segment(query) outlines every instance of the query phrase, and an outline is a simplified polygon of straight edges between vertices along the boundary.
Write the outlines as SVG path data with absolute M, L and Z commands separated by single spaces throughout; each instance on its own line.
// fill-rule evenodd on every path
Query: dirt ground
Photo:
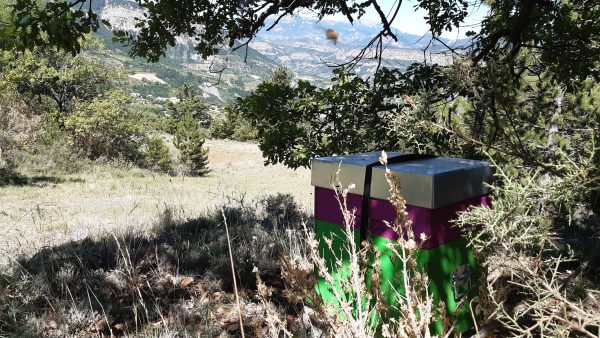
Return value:
M 312 208 L 312 194 L 309 169 L 291 170 L 281 165 L 264 166 L 261 152 L 256 144 L 217 140 L 208 140 L 205 145 L 209 147 L 209 165 L 212 171 L 208 176 L 198 178 L 157 175 L 138 169 L 127 170 L 110 168 L 98 168 L 86 173 L 61 177 L 45 178 L 38 183 L 25 186 L 9 186 L 0 188 L 0 257 L 0 264 L 20 254 L 30 254 L 41 247 L 54 245 L 91 236 L 96 236 L 125 231 L 145 231 L 155 223 L 159 214 L 167 208 L 174 210 L 178 217 L 187 218 L 195 217 L 204 211 L 235 200 L 244 200 L 247 204 L 263 196 L 280 193 L 289 193 L 310 212 Z

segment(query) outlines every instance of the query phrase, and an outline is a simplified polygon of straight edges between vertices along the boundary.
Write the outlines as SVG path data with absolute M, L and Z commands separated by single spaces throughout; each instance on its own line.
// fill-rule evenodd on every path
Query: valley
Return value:
M 150 101 L 160 98 L 157 103 L 168 99 L 174 89 L 188 82 L 197 84 L 207 102 L 217 106 L 223 106 L 237 97 L 245 96 L 262 81 L 268 78 L 274 69 L 284 66 L 292 70 L 297 79 L 307 80 L 319 86 L 328 86 L 332 67 L 352 60 L 379 30 L 378 26 L 357 22 L 353 24 L 325 19 L 320 21 L 305 14 L 283 18 L 274 29 L 261 31 L 247 46 L 232 52 L 222 51 L 217 55 L 204 60 L 194 50 L 193 40 L 185 37 L 178 38 L 176 45 L 168 49 L 164 58 L 158 63 L 149 63 L 144 60 L 132 59 L 127 56 L 127 47 L 112 42 L 112 31 L 103 26 L 97 34 L 107 47 L 107 57 L 118 60 L 129 75 L 139 79 L 128 84 L 128 89 L 146 98 L 152 94 Z M 404 69 L 413 63 L 422 62 L 445 64 L 451 61 L 450 55 L 439 44 L 429 45 L 430 36 L 423 37 L 396 31 L 398 42 L 387 41 L 382 66 L 392 68 Z M 143 14 L 134 1 L 124 0 L 106 0 L 93 3 L 103 19 L 109 21 L 113 29 L 135 31 L 135 19 Z M 363 60 L 352 69 L 358 74 L 367 77 L 373 74 L 378 65 L 374 51 L 367 51 Z M 335 44 L 325 38 L 325 29 L 334 29 L 340 38 Z M 443 38 L 445 43 L 455 47 L 465 44 L 467 40 L 451 41 Z M 138 75 L 144 73 L 152 74 L 152 80 Z M 266 25 L 273 24 L 271 19 Z

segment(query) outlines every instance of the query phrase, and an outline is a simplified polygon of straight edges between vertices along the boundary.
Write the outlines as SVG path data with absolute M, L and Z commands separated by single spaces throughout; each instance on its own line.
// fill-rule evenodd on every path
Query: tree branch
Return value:
M 489 53 L 496 45 L 501 38 L 507 36 L 511 31 L 507 29 L 502 29 L 504 30 L 497 31 L 490 35 L 486 38 L 487 42 L 486 42 L 484 47 L 482 48 L 478 54 L 473 57 L 473 63 L 476 64 L 487 56 Z
M 372 0 L 371 3 L 377 12 L 383 25 L 383 35 L 385 36 L 389 36 L 395 40 L 393 41 L 398 41 L 397 37 L 391 30 L 390 23 L 387 18 L 385 14 L 383 12 L 380 6 L 377 2 L 376 0 Z
M 536 4 L 537 0 L 527 0 L 522 3 L 522 6 L 516 24 L 511 33 L 510 40 L 513 46 L 507 57 L 508 60 L 512 60 L 518 53 L 521 48 L 522 34 L 525 29 L 529 24 L 531 20 L 532 12 Z

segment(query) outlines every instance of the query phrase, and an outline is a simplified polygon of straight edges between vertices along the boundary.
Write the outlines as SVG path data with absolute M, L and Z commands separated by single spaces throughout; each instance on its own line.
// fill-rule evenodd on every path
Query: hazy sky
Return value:
M 428 26 L 423 18 L 426 14 L 425 10 L 420 9 L 415 12 L 414 4 L 417 2 L 413 0 L 404 0 L 398 15 L 395 20 L 392 26 L 404 32 L 417 35 L 422 35 L 428 31 Z M 460 38 L 464 38 L 467 31 L 470 30 L 479 31 L 479 24 L 487 12 L 487 7 L 484 5 L 469 8 L 470 14 L 459 31 L 455 30 L 443 33 L 442 36 L 451 39 Z M 371 6 L 361 21 L 365 23 L 373 23 L 380 22 L 379 16 Z M 379 0 L 378 2 L 386 15 L 393 7 L 396 0 Z M 331 18 L 335 20 L 343 20 L 346 18 L 343 15 L 339 14 Z

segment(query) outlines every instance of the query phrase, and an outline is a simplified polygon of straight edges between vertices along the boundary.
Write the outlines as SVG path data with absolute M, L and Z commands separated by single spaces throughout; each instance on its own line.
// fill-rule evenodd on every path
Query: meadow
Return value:
M 313 197 L 309 169 L 290 169 L 282 165 L 265 166 L 258 144 L 223 140 L 207 140 L 210 174 L 200 177 L 172 176 L 125 164 L 93 162 L 75 174 L 38 175 L 24 171 L 19 179 L 0 188 L 0 337 L 221 337 L 249 337 L 379 337 L 368 324 L 373 311 L 385 311 L 385 303 L 375 302 L 354 317 L 352 305 L 341 307 L 347 316 L 336 316 L 314 293 L 315 265 L 321 279 L 333 278 L 319 253 L 321 249 L 312 232 Z M 419 247 L 411 236 L 406 214 L 392 225 L 399 231 L 407 231 L 408 239 L 399 238 L 397 257 L 402 261 L 403 287 L 410 298 L 398 293 L 396 298 L 407 301 L 402 309 L 406 315 L 390 321 L 390 330 L 381 337 L 411 336 L 428 338 L 430 325 L 444 306 L 432 303 L 432 297 L 423 286 L 430 282 L 425 274 L 410 275 L 408 267 L 416 267 L 415 254 Z M 581 278 L 565 291 L 580 299 L 580 303 L 566 302 L 565 317 L 584 324 L 580 330 L 597 331 L 597 292 L 586 290 L 587 280 Z M 355 277 L 341 283 L 347 294 L 379 294 L 363 285 L 370 272 L 358 263 L 368 255 L 368 250 L 352 256 L 349 272 Z M 492 321 L 479 329 L 480 337 L 495 331 L 507 334 Z M 399 188 L 388 179 L 397 197 L 395 207 L 398 212 L 406 209 Z M 486 313 L 496 311 L 498 303 L 483 303 L 479 311 Z M 547 297 L 563 297 L 552 286 L 545 284 Z M 502 291 L 487 287 L 490 292 L 509 294 L 512 285 L 504 283 Z M 467 212 L 458 222 L 476 223 Z M 351 220 L 354 213 L 342 206 L 343 214 Z M 530 305 L 552 310 L 544 301 Z M 449 326 L 444 328 L 451 337 L 453 328 Z M 336 266 L 340 269 L 346 263 L 339 261 Z M 494 207 L 505 210 L 499 201 Z M 350 238 L 355 235 L 350 231 L 344 234 Z M 485 208 L 474 212 L 489 212 Z
M 116 168 L 108 166 L 98 166 L 87 172 L 57 177 L 33 177 L 28 184 L 7 186 L 0 189 L 0 242 L 3 263 L 19 255 L 29 255 L 43 247 L 58 245 L 71 240 L 79 240 L 91 236 L 133 231 L 147 231 L 165 209 L 173 210 L 182 218 L 193 218 L 228 203 L 248 203 L 259 198 L 279 193 L 292 194 L 297 202 L 311 211 L 312 206 L 309 168 L 293 170 L 281 165 L 264 166 L 262 155 L 256 144 L 222 140 L 208 140 L 210 174 L 203 177 L 174 177 L 154 173 L 138 168 Z
M 156 337 L 239 336 L 240 327 L 233 294 L 233 285 L 228 248 L 233 249 L 237 280 L 243 306 L 245 332 L 253 336 L 268 336 L 266 318 L 284 318 L 282 324 L 299 330 L 301 308 L 284 300 L 280 261 L 285 254 L 302 260 L 305 235 L 299 225 L 310 221 L 311 200 L 310 169 L 291 170 L 283 166 L 264 166 L 257 144 L 221 140 L 207 141 L 211 173 L 203 177 L 188 177 L 160 175 L 142 169 L 97 165 L 83 172 L 71 175 L 27 177 L 21 184 L 3 186 L 0 193 L 0 337 L 102 337 L 123 336 Z M 267 316 L 265 310 L 270 304 L 257 296 L 256 289 L 259 274 L 271 288 L 278 289 L 279 308 Z M 232 239 L 225 239 L 224 216 L 228 221 Z M 293 310 L 294 315 L 286 322 L 286 313 Z M 312 265 L 304 264 L 307 271 L 312 271 Z

